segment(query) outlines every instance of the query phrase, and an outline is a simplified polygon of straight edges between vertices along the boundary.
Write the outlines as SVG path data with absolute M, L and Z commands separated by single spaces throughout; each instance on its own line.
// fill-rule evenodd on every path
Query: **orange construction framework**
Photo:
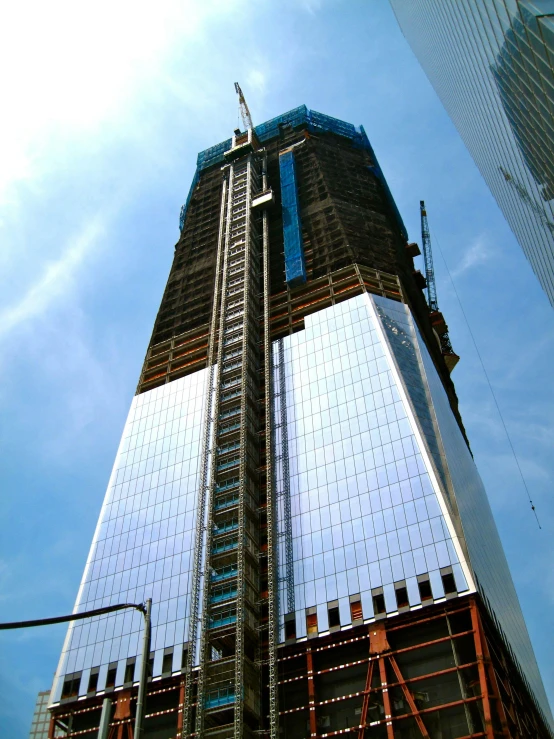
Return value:
M 278 650 L 279 722 L 281 739 L 323 739 L 327 737 L 346 736 L 356 739 L 468 739 L 473 736 L 491 739 L 551 739 L 551 735 L 504 643 L 477 594 L 448 600 L 386 618 L 298 641 L 287 642 Z M 150 683 L 146 704 L 145 735 L 175 739 L 183 738 L 183 711 L 185 691 L 185 673 L 163 677 Z M 48 737 L 97 737 L 103 696 L 98 695 L 84 700 L 66 700 L 54 709 Z M 128 739 L 132 736 L 137 689 L 133 686 L 113 691 L 114 708 L 108 739 Z
M 279 660 L 280 714 L 281 735 L 284 739 L 333 737 L 347 735 L 351 737 L 379 739 L 466 739 L 470 737 L 539 739 L 551 737 L 523 681 L 478 596 L 473 595 L 457 598 L 397 616 L 286 646 L 281 651 Z

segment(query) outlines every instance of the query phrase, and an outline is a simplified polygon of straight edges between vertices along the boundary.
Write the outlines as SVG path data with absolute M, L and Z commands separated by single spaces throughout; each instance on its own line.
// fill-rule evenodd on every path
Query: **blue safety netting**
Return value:
M 291 287 L 307 282 L 300 220 L 294 155 L 293 151 L 287 151 L 279 156 L 283 228 L 286 282 Z
M 357 128 L 351 124 L 313 110 L 309 110 L 306 106 L 302 105 L 255 127 L 256 136 L 261 143 L 279 136 L 280 126 L 290 125 L 294 128 L 302 126 L 307 126 L 308 131 L 315 133 L 319 131 L 330 132 L 350 139 L 355 147 L 366 149 L 370 152 L 374 164 L 369 167 L 370 171 L 377 177 L 383 187 L 384 192 L 398 225 L 401 234 L 407 241 L 407 232 L 380 166 L 363 127 Z M 182 231 L 189 203 L 201 171 L 214 165 L 225 161 L 224 153 L 230 149 L 232 144 L 232 138 L 227 140 L 200 152 L 197 159 L 197 168 L 187 200 L 180 213 L 180 230 Z
M 353 125 L 327 115 L 310 110 L 306 106 L 302 105 L 255 127 L 255 134 L 260 142 L 264 142 L 278 136 L 280 127 L 284 125 L 290 125 L 294 128 L 307 125 L 312 132 L 321 131 L 328 131 L 349 138 L 359 146 L 363 146 L 364 142 L 362 133 Z M 197 167 L 201 170 L 225 160 L 224 153 L 231 148 L 232 140 L 229 139 L 199 153 L 197 160 Z

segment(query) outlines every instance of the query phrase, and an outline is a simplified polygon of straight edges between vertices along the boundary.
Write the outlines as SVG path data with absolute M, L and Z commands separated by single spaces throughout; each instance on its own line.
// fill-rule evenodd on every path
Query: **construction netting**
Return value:
M 307 282 L 300 220 L 294 154 L 290 149 L 279 156 L 284 245 L 286 283 L 291 287 Z

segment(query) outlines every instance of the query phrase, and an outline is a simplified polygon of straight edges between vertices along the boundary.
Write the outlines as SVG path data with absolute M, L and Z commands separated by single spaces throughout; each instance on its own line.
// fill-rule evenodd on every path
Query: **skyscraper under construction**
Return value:
M 424 276 L 413 267 L 418 247 L 409 239 L 365 131 L 302 106 L 200 153 L 194 180 L 182 214 L 174 261 L 115 462 L 77 600 L 77 611 L 153 598 L 153 634 L 144 736 L 159 739 L 186 737 L 295 739 L 344 735 L 388 739 L 551 736 L 551 713 L 489 505 L 467 442 L 450 373 L 458 359 L 448 344 L 444 317 L 426 304 Z M 139 612 L 122 612 L 75 623 L 69 628 L 53 687 L 50 736 L 98 737 L 103 698 L 113 697 L 109 737 L 130 737 L 134 721 L 142 625 Z

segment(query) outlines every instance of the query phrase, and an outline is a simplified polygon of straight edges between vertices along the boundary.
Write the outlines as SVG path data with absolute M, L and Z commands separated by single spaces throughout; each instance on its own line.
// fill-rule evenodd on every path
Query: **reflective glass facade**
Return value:
M 33 716 L 32 723 L 29 735 L 29 739 L 47 739 L 50 720 L 50 715 L 48 709 L 50 691 L 43 691 L 38 694 L 37 700 Z
M 405 582 L 411 606 L 421 604 L 416 576 L 428 574 L 435 598 L 445 597 L 440 570 L 452 566 L 459 593 L 469 589 L 460 564 L 464 557 L 449 516 L 445 517 L 444 498 L 402 387 L 390 357 L 368 295 L 362 295 L 306 318 L 306 329 L 284 340 L 291 521 L 285 521 L 283 504 L 280 508 L 279 529 L 283 542 L 288 524 L 292 528 L 294 572 L 287 571 L 284 542 L 280 551 L 281 604 L 286 603 L 287 578 L 294 577 L 297 636 L 306 634 L 306 608 L 318 606 L 318 632 L 328 631 L 327 603 L 337 600 L 343 626 L 351 622 L 349 598 L 359 594 L 364 618 L 373 618 L 372 590 L 382 587 L 387 613 L 398 612 L 394 583 Z M 275 402 L 277 457 L 282 457 L 281 396 Z M 278 496 L 283 499 L 284 491 L 280 464 L 277 469 Z M 402 309 L 403 305 L 382 298 L 385 302 Z M 274 351 L 274 360 L 279 363 L 279 353 Z
M 550 301 L 554 305 L 554 3 L 548 0 L 390 0 L 402 30 L 462 137 L 524 251 Z
M 429 580 L 433 602 L 479 589 L 486 598 L 545 712 L 550 710 L 484 488 L 427 349 L 405 304 L 366 293 L 306 317 L 304 330 L 273 343 L 273 405 L 279 577 L 279 639 L 285 642 L 285 621 L 294 616 L 296 638 L 306 638 L 310 613 L 315 613 L 318 634 L 329 633 L 329 609 L 337 608 L 342 629 L 353 623 L 352 601 L 359 601 L 364 621 L 376 619 L 374 595 L 382 594 L 387 616 L 399 613 L 397 589 L 405 587 L 410 608 L 422 607 L 420 580 Z M 188 639 L 192 558 L 197 508 L 201 438 L 208 372 L 203 370 L 133 398 L 77 601 L 77 610 L 93 609 L 116 602 L 142 602 L 147 596 L 154 599 L 152 655 L 154 676 L 182 668 L 183 647 Z M 93 678 L 96 691 L 129 681 L 128 665 L 136 660 L 132 678 L 137 677 L 143 616 L 133 610 L 70 625 L 51 700 L 60 700 L 64 680 L 75 674 L 79 695 L 87 695 Z M 456 591 L 445 594 L 443 573 L 453 574 Z M 282 479 L 287 457 L 288 484 Z M 286 388 L 284 398 L 280 391 L 282 377 Z
M 180 670 L 182 665 L 182 648 L 188 629 L 187 616 L 198 485 L 198 473 L 207 371 L 203 370 L 134 398 L 124 430 L 76 603 L 77 612 L 123 602 L 140 603 L 150 596 L 153 600 L 153 622 L 152 650 L 154 654 L 153 675 L 161 675 L 165 649 L 173 649 L 173 669 Z M 79 696 L 88 693 L 91 670 L 100 672 L 94 680 L 95 690 L 105 689 L 109 669 L 116 669 L 115 686 L 122 685 L 130 678 L 126 674 L 127 660 L 140 657 L 144 617 L 137 611 L 124 611 L 111 615 L 70 624 L 57 675 L 80 673 Z M 63 680 L 58 679 L 54 685 L 52 700 L 60 700 Z M 132 679 L 139 674 L 137 665 Z
M 283 641 L 290 602 L 286 592 L 293 579 L 296 636 L 306 636 L 309 614 L 316 609 L 318 633 L 327 633 L 329 608 L 338 607 L 342 628 L 352 623 L 351 601 L 360 599 L 364 620 L 375 618 L 373 594 L 382 587 L 387 615 L 399 612 L 396 590 L 405 584 L 410 607 L 422 604 L 417 580 L 428 575 L 435 600 L 445 596 L 441 573 L 451 566 L 458 594 L 477 588 L 486 599 L 546 715 L 551 713 L 519 604 L 481 478 L 453 414 L 438 374 L 406 304 L 366 293 L 305 318 L 305 330 L 283 339 L 283 352 L 274 343 L 275 439 L 278 463 L 276 473 L 279 514 L 280 636 Z M 288 455 L 290 506 L 285 506 L 282 469 L 284 453 Z M 279 382 L 283 366 L 286 378 L 286 420 L 284 424 Z M 293 567 L 287 566 L 286 543 L 288 527 L 292 535 Z M 285 427 L 288 444 L 282 445 Z

